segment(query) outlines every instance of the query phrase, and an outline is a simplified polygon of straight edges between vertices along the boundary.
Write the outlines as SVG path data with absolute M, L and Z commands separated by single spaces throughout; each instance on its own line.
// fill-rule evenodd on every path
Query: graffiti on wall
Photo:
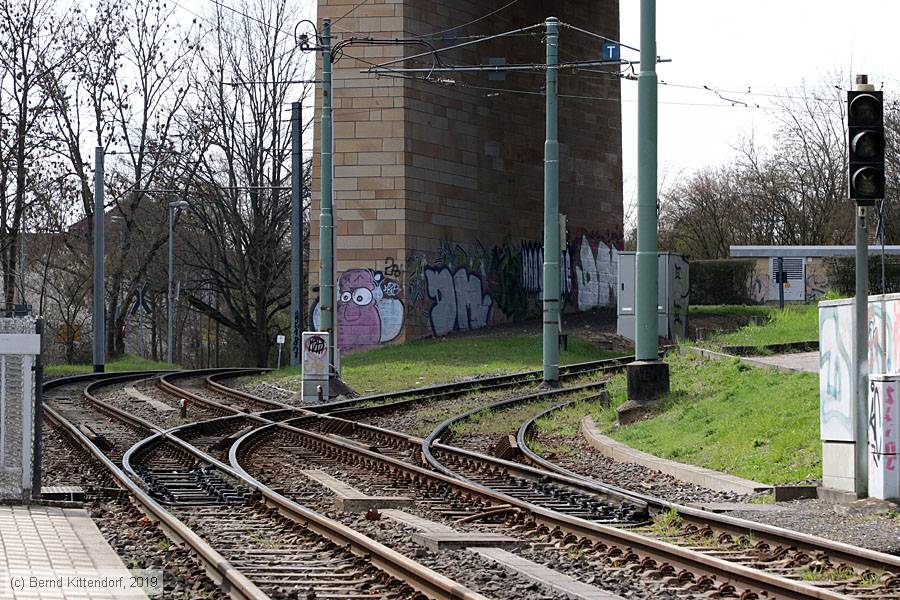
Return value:
M 527 296 L 540 299 L 543 293 L 543 269 L 544 257 L 542 244 L 538 242 L 522 242 L 520 249 L 522 271 L 521 276 L 521 285 Z M 571 252 L 568 247 L 560 254 L 560 280 L 561 306 L 564 307 L 571 298 L 574 284 L 572 273 L 573 265 Z
M 405 308 L 400 296 L 402 291 L 401 285 L 396 279 L 386 276 L 384 272 L 371 269 L 353 269 L 343 272 L 338 281 L 336 290 L 337 346 L 343 350 L 356 350 L 376 346 L 396 338 L 401 330 L 405 316 Z M 316 300 L 312 312 L 312 321 L 314 329 L 319 330 L 320 324 L 320 307 Z
M 822 272 L 807 272 L 805 287 L 805 297 L 807 302 L 816 302 L 822 299 L 830 288 L 829 282 L 826 274 Z
M 616 300 L 616 293 L 618 261 L 618 251 L 616 247 L 609 246 L 598 237 L 582 234 L 573 245 L 571 252 L 574 259 L 574 287 L 573 292 L 574 300 L 579 310 L 583 311 L 602 306 L 614 304 Z
M 689 270 L 687 261 L 681 255 L 670 255 L 672 273 L 671 278 L 672 289 L 670 296 L 671 305 L 669 309 L 670 317 L 670 335 L 674 338 L 685 339 L 687 334 L 687 322 L 690 290 L 689 279 Z
M 768 300 L 769 288 L 769 282 L 768 273 L 757 273 L 752 276 L 750 284 L 750 296 L 753 301 L 759 303 L 764 303 Z
M 469 272 L 466 267 L 462 267 L 453 272 L 448 267 L 432 268 L 427 266 L 424 270 L 428 297 L 433 303 L 429 312 L 429 317 L 432 330 L 435 335 L 441 336 L 454 331 L 462 331 L 484 327 L 490 322 L 490 316 L 493 300 L 490 294 L 484 291 L 481 276 Z
M 533 241 L 514 242 L 506 240 L 488 249 L 481 243 L 461 244 L 441 242 L 433 254 L 416 253 L 407 257 L 405 267 L 391 258 L 385 260 L 384 275 L 392 281 L 405 281 L 405 317 L 412 315 L 435 335 L 442 336 L 454 331 L 477 329 L 495 322 L 523 319 L 539 312 L 543 288 L 543 248 L 541 243 Z M 612 230 L 603 235 L 593 232 L 580 233 L 560 254 L 560 275 L 561 307 L 569 305 L 584 310 L 616 303 L 618 252 L 621 247 L 621 235 Z M 361 335 L 361 339 L 374 339 L 374 335 Z

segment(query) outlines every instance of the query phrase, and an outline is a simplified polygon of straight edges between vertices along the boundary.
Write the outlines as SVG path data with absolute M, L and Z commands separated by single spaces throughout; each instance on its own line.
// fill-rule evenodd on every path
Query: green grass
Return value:
M 541 337 L 537 336 L 503 335 L 418 340 L 350 354 L 344 357 L 342 363 L 342 378 L 356 391 L 363 394 L 380 393 L 455 381 L 475 376 L 495 375 L 540 368 L 542 363 Z M 590 343 L 570 337 L 567 350 L 561 353 L 561 364 L 568 364 L 615 357 L 621 354 L 599 349 Z M 300 368 L 284 368 L 261 376 L 261 379 L 282 387 L 297 390 L 300 385 Z
M 818 340 L 818 307 L 814 304 L 809 305 L 795 305 L 786 307 L 784 311 L 770 308 L 769 321 L 763 325 L 749 324 L 734 332 L 718 335 L 711 339 L 711 343 L 718 346 L 729 345 L 761 347 L 765 345 Z
M 819 439 L 819 405 L 817 376 L 811 373 L 786 373 L 775 370 L 750 367 L 736 360 L 722 361 L 707 360 L 693 355 L 670 354 L 666 359 L 670 366 L 671 392 L 662 399 L 659 413 L 653 417 L 624 427 L 617 427 L 615 420 L 615 408 L 627 399 L 624 375 L 614 377 L 609 385 L 610 407 L 604 408 L 594 402 L 582 408 L 556 412 L 552 418 L 538 420 L 538 427 L 552 435 L 571 435 L 583 415 L 589 412 L 606 434 L 630 446 L 657 456 L 713 469 L 769 484 L 783 484 L 818 479 L 821 475 L 821 445 Z
M 773 310 L 772 306 L 762 305 L 689 305 L 689 317 L 724 316 L 738 315 L 757 316 L 768 316 Z
M 132 355 L 125 355 L 117 359 L 106 363 L 105 367 L 107 372 L 137 371 L 144 370 L 170 370 L 181 369 L 181 366 L 163 362 L 158 362 Z M 93 372 L 93 366 L 85 364 L 57 364 L 44 366 L 44 377 L 61 377 Z

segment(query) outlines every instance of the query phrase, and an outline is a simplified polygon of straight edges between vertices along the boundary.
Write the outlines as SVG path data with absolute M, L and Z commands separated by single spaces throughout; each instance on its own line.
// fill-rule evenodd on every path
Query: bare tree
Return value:
M 844 131 L 846 119 L 843 95 L 829 82 L 817 86 L 803 85 L 777 99 L 774 112 L 782 125 L 771 145 L 761 148 L 752 137 L 740 140 L 737 155 L 730 165 L 698 171 L 663 193 L 661 225 L 662 244 L 697 258 L 726 258 L 732 244 L 795 245 L 848 243 L 852 234 L 852 224 L 846 206 L 847 151 Z
M 69 15 L 58 11 L 56 3 L 51 0 L 0 0 L 0 69 L 0 181 L 0 266 L 4 290 L 4 300 L 8 305 L 14 301 L 18 282 L 20 300 L 25 299 L 24 273 L 19 274 L 19 245 L 24 216 L 34 189 L 33 174 L 41 172 L 47 149 L 43 125 L 50 108 L 48 85 L 54 72 L 69 62 L 72 52 Z
M 248 15 L 235 17 L 218 9 L 215 14 L 217 35 L 213 49 L 205 53 L 199 75 L 204 81 L 202 111 L 193 121 L 204 123 L 208 148 L 200 163 L 194 208 L 191 219 L 203 234 L 184 236 L 196 281 L 187 295 L 192 306 L 239 334 L 248 346 L 256 365 L 266 366 L 272 342 L 275 316 L 290 306 L 289 255 L 290 194 L 289 186 L 290 135 L 286 109 L 290 101 L 289 92 L 298 88 L 289 82 L 300 78 L 304 60 L 292 38 L 286 34 L 297 17 L 286 0 L 271 2 L 259 0 L 245 7 Z M 219 301 L 210 304 L 208 291 Z M 310 88 L 304 86 L 300 97 Z
M 147 189 L 172 187 L 182 180 L 186 140 L 177 136 L 177 117 L 185 108 L 190 87 L 188 75 L 198 48 L 198 37 L 194 26 L 185 30 L 177 25 L 176 7 L 153 0 L 129 0 L 126 34 L 122 38 L 122 60 L 131 68 L 114 70 L 112 86 L 116 137 L 124 147 L 124 160 L 116 166 L 118 178 L 111 180 L 113 213 L 117 220 L 114 234 L 115 256 L 111 258 L 107 286 L 107 351 L 114 355 L 123 352 L 126 310 L 143 284 L 150 265 L 165 242 L 165 205 L 172 197 L 148 194 Z

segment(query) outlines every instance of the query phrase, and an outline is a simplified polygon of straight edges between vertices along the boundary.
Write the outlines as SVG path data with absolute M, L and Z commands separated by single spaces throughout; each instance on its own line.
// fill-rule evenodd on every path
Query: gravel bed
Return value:
M 163 570 L 164 598 L 179 598 L 225 600 L 229 598 L 209 579 L 199 561 L 189 550 L 174 545 L 153 522 L 148 519 L 125 497 L 111 499 L 103 495 L 102 490 L 116 487 L 110 477 L 87 452 L 71 443 L 64 435 L 46 422 L 42 434 L 43 452 L 43 486 L 76 485 L 85 489 L 87 499 L 85 506 L 106 540 L 118 554 L 127 568 Z
M 564 453 L 543 455 L 543 457 L 576 473 L 616 486 L 679 503 L 718 502 L 749 502 L 754 496 L 734 493 L 716 491 L 689 483 L 680 481 L 671 476 L 637 464 L 616 461 L 601 454 L 587 443 L 580 435 L 575 438 L 556 436 L 537 430 L 533 439 L 548 448 L 564 449 Z
M 728 515 L 818 536 L 828 539 L 900 556 L 900 518 L 884 514 L 880 515 L 875 514 L 848 516 L 838 514 L 835 510 L 836 505 L 820 500 L 802 500 L 786 503 L 778 503 L 775 510 L 763 512 L 737 511 L 727 513 Z
M 321 462 L 288 455 L 278 459 L 267 455 L 264 461 L 253 461 L 244 465 L 250 473 L 291 499 L 343 523 L 487 596 L 504 600 L 508 598 L 526 599 L 559 598 L 559 594 L 518 576 L 509 574 L 493 562 L 464 550 L 433 553 L 411 541 L 411 534 L 417 530 L 386 518 L 375 521 L 366 520 L 365 516 L 336 512 L 333 507 L 333 492 L 299 473 L 300 469 L 319 469 L 369 495 L 400 495 L 420 499 L 429 496 L 417 488 L 403 489 L 402 484 L 390 483 L 380 474 L 368 474 L 326 459 Z M 526 544 L 516 553 L 584 582 L 629 598 L 646 599 L 692 598 L 696 595 L 673 591 L 630 570 L 612 567 L 601 559 L 544 547 L 536 548 Z M 504 523 L 474 522 L 459 524 L 456 519 L 424 504 L 414 504 L 403 511 L 452 527 L 458 531 L 503 533 L 530 541 L 528 536 L 509 529 Z M 281 446 L 281 442 L 269 440 L 265 445 Z
M 430 402 L 425 404 L 415 404 L 407 408 L 400 408 L 391 412 L 379 413 L 351 418 L 356 421 L 392 430 L 420 436 L 425 436 L 436 426 L 447 419 L 484 405 L 497 402 L 497 398 L 487 397 L 459 397 L 443 401 Z
M 265 382 L 257 381 L 252 381 L 244 377 L 236 377 L 232 379 L 220 379 L 219 382 L 234 389 L 250 393 L 263 398 L 285 402 L 290 401 L 295 395 L 299 394 L 299 390 L 294 391 Z

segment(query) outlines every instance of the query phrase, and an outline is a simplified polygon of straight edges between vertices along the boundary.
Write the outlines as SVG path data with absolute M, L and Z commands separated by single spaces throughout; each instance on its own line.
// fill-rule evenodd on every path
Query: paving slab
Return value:
M 766 365 L 787 370 L 818 373 L 820 365 L 820 358 L 818 350 L 811 352 L 804 352 L 770 355 L 745 357 L 747 358 Z
M 435 533 L 423 532 L 412 534 L 411 541 L 424 547 L 434 552 L 445 550 L 478 547 L 518 547 L 524 545 L 524 541 L 513 537 L 495 533 L 467 532 L 460 532 L 452 531 Z
M 18 600 L 28 598 L 55 599 L 76 598 L 121 600 L 145 600 L 148 596 L 138 588 L 127 588 L 131 575 L 115 551 L 111 548 L 85 510 L 39 506 L 0 506 L 0 598 Z M 98 586 L 87 583 L 105 579 L 114 582 L 120 578 L 123 583 Z
M 607 592 L 596 587 L 579 581 L 567 575 L 561 573 L 500 548 L 469 548 L 470 551 L 497 563 L 506 569 L 550 588 L 565 597 L 575 600 L 621 600 L 620 596 Z
M 302 470 L 302 474 L 332 491 L 335 495 L 335 508 L 340 511 L 354 513 L 366 512 L 371 509 L 388 509 L 412 506 L 413 502 L 412 498 L 397 496 L 370 496 L 320 470 Z
M 687 506 L 715 513 L 738 511 L 745 512 L 774 512 L 782 510 L 784 507 L 773 504 L 751 503 L 725 502 L 702 502 L 700 503 L 688 503 Z
M 134 386 L 125 387 L 125 392 L 130 396 L 139 401 L 147 403 L 160 412 L 171 412 L 177 410 L 175 407 L 153 398 L 141 392 Z

